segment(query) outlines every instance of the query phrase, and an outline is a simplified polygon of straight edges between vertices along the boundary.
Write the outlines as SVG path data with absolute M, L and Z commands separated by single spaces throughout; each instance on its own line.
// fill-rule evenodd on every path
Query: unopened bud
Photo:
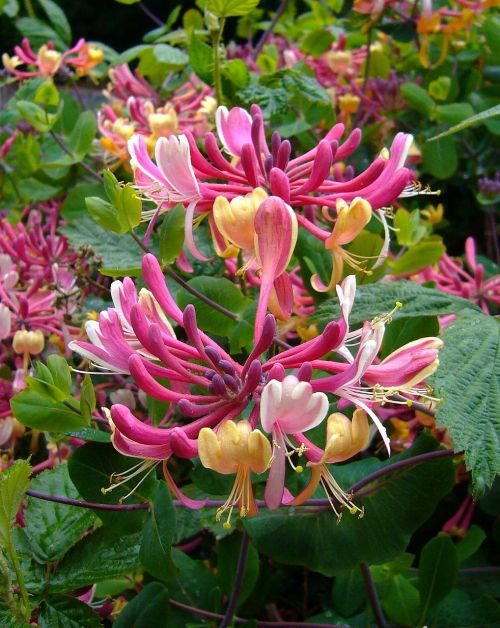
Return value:
M 43 351 L 45 344 L 45 339 L 42 332 L 39 330 L 34 331 L 18 330 L 15 334 L 13 340 L 13 347 L 15 352 L 19 354 L 25 354 L 38 355 Z

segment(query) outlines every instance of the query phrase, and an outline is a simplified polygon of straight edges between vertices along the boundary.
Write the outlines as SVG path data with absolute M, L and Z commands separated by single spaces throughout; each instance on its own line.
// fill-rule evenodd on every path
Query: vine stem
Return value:
M 367 55 L 365 65 L 364 79 L 363 80 L 362 91 L 365 92 L 369 76 L 370 65 L 371 55 L 371 48 L 373 36 L 373 26 L 370 26 L 367 36 L 368 37 L 366 47 L 367 45 Z
M 376 471 L 370 474 L 350 487 L 348 492 L 353 494 L 353 499 L 367 494 L 372 491 L 360 491 L 364 486 L 385 475 L 402 469 L 407 467 L 437 459 L 457 455 L 451 450 L 437 450 L 399 461 Z M 100 510 L 124 511 L 131 510 L 150 509 L 149 501 L 137 504 L 111 504 L 95 503 L 51 495 L 28 489 L 27 494 L 32 497 L 78 507 Z M 322 507 L 329 507 L 330 503 L 328 499 L 311 499 L 304 501 L 302 505 L 294 508 L 302 508 L 307 506 Z M 205 507 L 221 507 L 226 501 L 223 500 L 208 500 Z M 185 507 L 185 504 L 179 500 L 173 500 L 174 507 Z M 257 506 L 265 508 L 267 504 L 262 500 L 256 500 Z
M 147 15 L 157 26 L 162 27 L 164 26 L 164 22 L 152 11 L 146 6 L 144 2 L 139 2 L 138 5 L 145 15 Z
M 228 628 L 232 622 L 235 613 L 243 582 L 247 564 L 250 545 L 250 537 L 245 529 L 243 533 L 233 586 L 225 614 L 220 624 L 220 628 Z
M 327 624 L 322 623 L 275 621 L 254 620 L 257 626 L 263 628 L 342 628 L 341 625 Z M 221 614 L 197 608 L 170 598 L 169 600 L 170 605 L 185 611 L 212 619 L 218 619 L 222 620 L 225 617 Z M 233 619 L 234 623 L 241 624 L 247 623 L 250 620 L 235 616 Z
M 372 576 L 368 564 L 365 562 L 361 562 L 360 567 L 370 604 L 373 610 L 378 628 L 386 628 L 387 625 L 385 620 L 380 602 Z
M 49 133 L 63 151 L 73 159 L 76 157 L 71 150 L 64 142 L 60 136 L 54 131 L 50 129 Z M 103 177 L 90 166 L 83 161 L 78 162 L 80 166 L 100 182 L 103 182 Z
M 268 27 L 264 32 L 258 42 L 255 48 L 253 55 L 254 60 L 258 57 L 267 41 L 272 33 L 277 23 L 281 16 L 284 12 L 288 3 L 288 0 L 281 0 L 281 1 Z

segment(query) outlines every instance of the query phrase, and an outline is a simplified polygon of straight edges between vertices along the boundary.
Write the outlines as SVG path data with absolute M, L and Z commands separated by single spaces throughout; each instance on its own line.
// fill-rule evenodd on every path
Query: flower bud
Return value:
M 43 350 L 45 345 L 45 339 L 41 330 L 32 331 L 22 330 L 17 330 L 13 339 L 13 348 L 16 353 L 21 354 L 39 355 Z

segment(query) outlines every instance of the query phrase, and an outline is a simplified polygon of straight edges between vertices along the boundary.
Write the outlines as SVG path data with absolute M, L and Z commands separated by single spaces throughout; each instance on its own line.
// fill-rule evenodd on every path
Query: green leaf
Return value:
M 30 43 L 35 50 L 46 43 L 50 40 L 54 42 L 56 48 L 63 50 L 67 48 L 66 42 L 61 38 L 57 31 L 49 26 L 43 21 L 37 18 L 27 17 L 22 17 L 15 20 L 15 26 L 23 36 L 29 39 Z
M 90 111 L 85 111 L 79 115 L 77 122 L 67 140 L 68 147 L 73 153 L 75 157 L 74 163 L 80 161 L 89 151 L 91 147 L 97 131 L 97 123 L 95 114 Z
M 259 0 L 205 0 L 204 4 L 205 10 L 210 12 L 221 18 L 240 16 L 244 16 L 248 14 L 259 4 Z
M 99 225 L 105 229 L 121 235 L 125 234 L 129 229 L 128 225 L 122 225 L 116 208 L 109 202 L 99 197 L 89 197 L 85 199 L 86 207 L 90 215 Z
M 448 535 L 443 534 L 431 539 L 424 547 L 420 555 L 418 578 L 418 586 L 420 594 L 421 624 L 425 620 L 428 610 L 446 597 L 453 588 L 458 574 L 458 554 L 455 545 Z
M 233 283 L 226 278 L 204 277 L 197 277 L 190 280 L 188 284 L 218 304 L 238 314 L 242 312 L 250 302 Z M 236 324 L 235 320 L 223 314 L 193 295 L 182 287 L 177 294 L 177 303 L 182 310 L 190 303 L 195 305 L 198 325 L 202 330 L 220 335 L 229 336 Z
M 153 50 L 156 60 L 160 63 L 167 66 L 169 70 L 181 70 L 188 62 L 188 56 L 181 50 L 167 44 L 162 43 L 154 46 Z
M 448 76 L 439 76 L 437 79 L 430 82 L 428 87 L 428 91 L 431 97 L 436 100 L 445 101 L 448 97 L 452 84 L 451 78 Z
M 349 318 L 350 325 L 356 326 L 381 314 L 393 310 L 396 301 L 400 301 L 404 306 L 394 314 L 394 320 L 405 317 L 426 316 L 438 316 L 460 313 L 469 310 L 480 312 L 479 308 L 470 301 L 406 280 L 391 282 L 384 282 L 358 287 L 352 311 Z M 337 299 L 333 298 L 319 306 L 313 318 L 325 325 L 330 321 L 340 318 L 340 307 Z
M 401 257 L 389 262 L 392 274 L 397 275 L 410 275 L 427 266 L 437 263 L 447 249 L 440 239 L 429 239 L 431 238 L 419 242 L 404 253 Z
M 500 104 L 492 107 L 473 116 L 452 127 L 446 131 L 428 139 L 427 142 L 433 142 L 442 138 L 456 133 L 476 124 L 484 122 L 496 116 L 500 115 Z
M 143 253 L 131 238 L 125 238 L 101 228 L 89 215 L 76 222 L 61 229 L 76 249 L 80 246 L 88 247 L 90 243 L 95 253 L 102 258 L 101 274 L 117 277 L 122 276 L 137 276 L 141 274 L 141 265 Z
M 42 7 L 50 22 L 54 29 L 58 34 L 67 46 L 71 43 L 72 35 L 70 25 L 63 10 L 54 2 L 51 0 L 37 0 Z
M 344 617 L 350 617 L 360 611 L 366 602 L 366 591 L 360 569 L 357 565 L 354 569 L 341 573 L 335 577 L 332 589 L 332 599 L 336 610 Z
M 90 428 L 81 428 L 83 429 L 69 431 L 63 433 L 66 435 L 81 439 L 86 441 L 90 441 L 103 443 L 107 443 L 111 442 L 111 436 L 109 432 L 102 430 Z
M 87 373 L 84 378 L 80 395 L 80 410 L 83 416 L 90 422 L 92 414 L 96 407 L 96 400 L 94 388 L 90 375 Z
M 61 559 L 64 555 L 83 535 L 93 524 L 95 517 L 91 510 L 80 508 L 28 496 L 25 514 L 25 530 L 36 559 L 43 563 L 51 563 Z M 81 499 L 69 476 L 66 464 L 61 464 L 54 468 L 44 471 L 36 476 L 32 482 L 32 489 L 44 493 L 70 499 Z
M 410 342 L 426 337 L 439 336 L 439 323 L 437 317 L 429 316 L 422 316 L 420 317 L 413 317 L 399 318 L 386 327 L 386 330 L 384 335 L 381 356 L 383 358 L 387 357 L 390 353 Z
M 165 587 L 158 582 L 151 582 L 142 589 L 140 593 L 131 600 L 120 613 L 113 625 L 114 628 L 153 628 L 168 628 L 169 624 L 169 615 L 170 611 L 169 596 Z
M 45 108 L 52 106 L 57 107 L 59 103 L 60 98 L 59 93 L 52 80 L 48 79 L 41 84 L 36 91 L 34 98 L 34 104 L 41 105 Z
M 438 106 L 436 109 L 435 115 L 438 120 L 446 124 L 457 124 L 474 115 L 474 110 L 470 104 L 462 102 L 463 103 L 454 103 Z
M 302 513 L 300 508 L 259 513 L 258 517 L 242 521 L 259 551 L 284 564 L 302 565 L 325 575 L 335 575 L 344 570 L 353 568 L 361 561 L 380 563 L 398 556 L 406 547 L 411 535 L 432 513 L 438 502 L 452 488 L 454 475 L 453 464 L 449 458 L 441 458 L 405 468 L 385 476 L 371 485 L 372 489 L 368 495 L 355 499 L 356 504 L 365 510 L 364 518 L 360 519 L 346 512 L 339 525 L 333 512 L 311 513 Z M 398 460 L 421 454 L 436 447 L 436 442 L 430 437 L 422 436 L 410 450 L 383 463 L 373 458 L 333 468 L 333 473 L 339 485 L 346 489 L 361 478 Z
M 301 49 L 307 54 L 309 54 L 315 58 L 319 57 L 328 50 L 335 39 L 333 35 L 327 29 L 319 29 L 308 32 L 301 43 Z
M 456 548 L 458 553 L 459 562 L 461 563 L 475 554 L 487 536 L 483 529 L 478 526 L 473 524 L 469 529 L 465 537 L 456 544 Z
M 65 397 L 69 397 L 71 392 L 71 370 L 65 358 L 56 354 L 48 356 L 46 363 L 51 375 L 53 384 Z
M 21 100 L 16 103 L 17 109 L 23 118 L 37 130 L 43 133 L 49 132 L 56 122 L 60 114 L 61 108 L 55 113 L 49 113 L 39 106 L 32 102 Z
M 140 567 L 139 550 L 142 532 L 120 534 L 119 531 L 103 527 L 83 539 L 66 554 L 51 577 L 50 584 L 50 592 L 61 592 L 70 591 L 118 576 L 130 573 Z
M 456 144 L 453 138 L 444 137 L 444 138 L 432 143 L 428 142 L 424 144 L 422 151 L 423 165 L 428 172 L 439 179 L 445 179 L 451 177 L 456 171 L 458 164 L 458 157 Z
M 234 531 L 233 533 L 220 540 L 217 546 L 217 578 L 223 592 L 229 596 L 233 588 L 243 535 Z M 258 553 L 254 546 L 250 543 L 245 571 L 238 601 L 238 606 L 241 606 L 251 595 L 258 581 L 260 568 Z
M 52 595 L 41 604 L 38 616 L 38 623 L 41 628 L 101 628 L 101 623 L 98 617 L 92 610 L 89 605 L 73 597 L 61 595 Z
M 213 55 L 211 47 L 193 34 L 190 39 L 188 47 L 189 61 L 192 68 L 196 75 L 203 81 L 208 84 L 213 84 Z
M 72 187 L 64 201 L 61 210 L 62 217 L 67 221 L 71 222 L 83 218 L 86 213 L 86 197 L 97 197 L 104 198 L 104 193 L 102 185 L 98 184 L 80 183 L 73 187 Z
M 163 581 L 167 582 L 176 575 L 176 570 L 171 558 L 171 547 L 175 532 L 176 524 L 176 514 L 168 487 L 163 482 L 156 491 L 153 501 L 153 506 L 149 519 L 146 524 L 140 550 L 140 559 L 142 564 L 150 574 Z
M 408 105 L 419 112 L 429 117 L 435 106 L 435 104 L 433 100 L 423 88 L 416 84 L 408 82 L 409 83 L 403 83 L 400 87 L 401 92 Z
M 383 609 L 391 621 L 399 625 L 411 626 L 415 626 L 418 619 L 418 615 L 420 598 L 418 589 L 412 584 L 402 575 L 396 575 L 391 580 L 386 592 L 381 601 Z
M 159 232 L 159 238 L 160 258 L 163 263 L 168 265 L 173 263 L 181 253 L 184 242 L 184 229 L 185 209 L 180 203 L 167 212 L 164 217 Z
M 118 504 L 120 499 L 125 497 L 129 492 L 133 491 L 125 503 L 130 504 L 147 502 L 152 496 L 155 488 L 156 481 L 151 476 L 146 479 L 137 490 L 134 490 L 142 476 L 133 478 L 112 491 L 104 493 L 101 490 L 109 487 L 111 474 L 121 474 L 134 465 L 134 459 L 123 456 L 117 452 L 111 444 L 103 444 L 95 442 L 91 442 L 77 449 L 71 457 L 68 463 L 68 468 L 71 479 L 85 501 L 110 504 Z M 114 529 L 124 529 L 131 530 L 141 526 L 147 514 L 147 510 L 129 511 L 114 511 L 96 510 L 95 512 L 104 523 Z
M 59 432 L 68 431 L 79 428 L 86 427 L 89 423 L 88 419 L 66 405 L 62 402 L 48 398 L 35 390 L 28 388 L 23 391 L 11 399 L 11 408 L 13 413 L 18 420 L 26 426 L 41 430 Z
M 444 402 L 438 405 L 436 418 L 438 427 L 447 427 L 453 440 L 455 451 L 465 451 L 465 464 L 472 473 L 474 496 L 479 496 L 487 486 L 491 486 L 495 477 L 500 471 L 500 461 L 497 450 L 500 427 L 500 416 L 498 412 L 500 393 L 500 354 L 499 350 L 500 332 L 498 321 L 481 313 L 472 312 L 458 318 L 446 328 L 442 336 L 444 346 L 440 353 L 440 367 L 430 381 L 435 390 L 435 395 L 444 399 Z
M 428 613 L 427 621 L 429 626 L 443 628 L 457 628 L 457 626 L 463 626 L 469 628 L 488 628 L 499 625 L 500 621 L 500 604 L 491 597 L 484 595 L 475 600 L 471 600 L 469 596 L 463 591 L 454 589 L 445 599 Z
M 231 83 L 232 87 L 237 90 L 247 87 L 250 81 L 250 73 L 247 65 L 240 59 L 233 59 L 222 64 L 221 69 L 222 76 Z
M 31 466 L 27 460 L 16 460 L 13 465 L 0 473 L 0 543 L 4 546 L 9 543 L 11 528 L 26 492 L 30 483 Z
M 396 212 L 394 220 L 394 227 L 396 230 L 397 243 L 402 246 L 412 246 L 422 239 L 425 235 L 427 230 L 420 220 L 420 213 L 417 209 L 411 213 L 400 207 Z

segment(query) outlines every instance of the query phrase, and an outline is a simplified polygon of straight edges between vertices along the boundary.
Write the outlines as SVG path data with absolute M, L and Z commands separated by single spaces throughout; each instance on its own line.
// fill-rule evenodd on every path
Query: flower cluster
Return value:
M 347 460 L 366 447 L 370 436 L 368 417 L 372 419 L 388 449 L 390 440 L 376 412 L 378 406 L 392 400 L 393 395 L 403 395 L 411 404 L 411 399 L 428 396 L 428 391 L 420 385 L 436 370 L 441 342 L 438 338 L 424 338 L 402 347 L 381 361 L 377 357 L 390 314 L 366 322 L 360 330 L 349 330 L 349 318 L 357 286 L 352 275 L 336 287 L 342 314 L 340 320 L 330 322 L 317 337 L 273 355 L 269 351 L 275 338 L 276 322 L 271 314 L 266 315 L 251 352 L 243 363 L 239 363 L 212 339 L 198 328 L 195 309 L 191 304 L 181 311 L 169 291 L 156 257 L 146 254 L 142 269 L 146 286 L 138 294 L 131 278 L 113 282 L 111 290 L 114 307 L 100 314 L 98 321 L 88 321 L 86 327 L 89 341 L 75 340 L 69 347 L 91 361 L 97 372 L 130 374 L 138 388 L 154 398 L 172 405 L 166 427 L 155 427 L 137 419 L 127 406 L 119 403 L 112 406 L 109 416 L 114 446 L 126 455 L 144 459 L 130 474 L 122 474 L 119 484 L 171 457 L 192 458 L 199 456 L 203 465 L 224 474 L 236 474 L 235 486 L 218 515 L 238 504 L 242 516 L 256 513 L 250 472 L 262 473 L 270 468 L 264 496 L 268 507 L 277 508 L 283 503 L 299 503 L 313 492 L 319 482 L 323 485 L 335 509 L 346 506 L 353 512 L 359 511 L 333 479 L 327 464 Z M 295 498 L 285 486 L 287 458 L 297 471 L 303 469 L 292 461 L 303 456 L 311 470 L 309 485 Z M 323 423 L 336 400 L 341 407 L 352 404 L 356 409 L 352 421 L 340 412 L 331 413 L 326 422 L 326 443 L 323 450 L 306 437 L 305 433 Z M 164 464 L 165 476 L 176 495 L 192 508 L 204 505 L 183 495 Z M 178 338 L 174 326 L 181 330 Z
M 196 137 L 201 137 L 212 128 L 212 120 L 216 105 L 212 89 L 203 83 L 194 75 L 184 84 L 174 89 L 166 101 L 162 101 L 157 91 L 142 77 L 137 72 L 133 74 L 127 65 L 123 64 L 110 70 L 110 84 L 104 93 L 108 101 L 98 113 L 98 124 L 101 135 L 100 144 L 105 156 L 105 161 L 115 166 L 129 161 L 127 142 L 135 134 L 140 134 L 144 139 L 149 150 L 152 154 L 158 137 L 165 137 L 188 130 Z
M 49 41 L 40 47 L 37 53 L 34 52 L 28 39 L 24 38 L 20 45 L 15 46 L 13 57 L 4 52 L 2 59 L 4 67 L 7 71 L 18 79 L 25 79 L 40 76 L 48 78 L 60 74 L 64 76 L 75 74 L 79 77 L 84 77 L 104 59 L 104 53 L 102 49 L 81 39 L 71 48 L 63 52 L 56 51 L 53 42 Z

